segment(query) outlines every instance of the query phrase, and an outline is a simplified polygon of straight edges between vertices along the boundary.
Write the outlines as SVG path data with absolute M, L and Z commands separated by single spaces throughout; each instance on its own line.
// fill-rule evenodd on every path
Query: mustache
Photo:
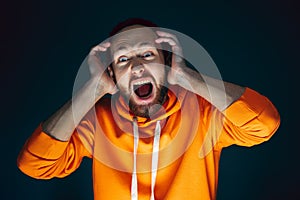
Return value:
M 153 79 L 154 81 L 154 79 L 153 75 L 152 75 L 149 73 L 145 71 L 141 77 L 139 77 L 131 76 L 129 81 L 131 82 L 137 79 L 149 77 Z
M 150 78 L 152 80 L 156 87 L 157 87 L 157 85 L 156 81 L 152 75 L 147 73 L 148 74 L 143 74 L 143 76 L 139 77 L 130 77 L 129 82 L 128 88 L 131 88 L 131 85 L 133 81 L 140 79 L 146 78 Z

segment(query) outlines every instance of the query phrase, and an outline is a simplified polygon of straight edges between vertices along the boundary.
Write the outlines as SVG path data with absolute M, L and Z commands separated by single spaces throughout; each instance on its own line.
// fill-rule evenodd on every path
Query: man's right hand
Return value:
M 118 91 L 116 86 L 112 78 L 106 72 L 106 68 L 100 58 L 100 53 L 106 52 L 109 47 L 110 47 L 110 43 L 102 43 L 92 48 L 90 52 L 85 61 L 89 68 L 91 74 L 91 78 L 86 83 L 73 97 L 43 123 L 43 131 L 55 138 L 62 141 L 68 141 L 77 126 L 86 114 L 95 104 L 99 99 L 107 93 L 112 94 L 116 93 Z
M 96 93 L 101 93 L 105 90 L 105 93 L 113 94 L 117 92 L 118 92 L 118 90 L 112 78 L 113 77 L 110 77 L 106 71 L 106 68 L 101 60 L 100 55 L 100 53 L 103 53 L 107 51 L 110 46 L 110 42 L 104 42 L 92 48 L 88 56 L 87 62 L 88 62 L 89 69 L 91 74 L 91 78 L 95 80 L 97 84 L 97 88 Z

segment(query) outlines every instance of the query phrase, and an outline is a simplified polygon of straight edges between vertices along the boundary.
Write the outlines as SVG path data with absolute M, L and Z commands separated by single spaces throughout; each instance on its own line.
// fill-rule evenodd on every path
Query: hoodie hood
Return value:
M 128 125 L 128 121 L 132 123 L 134 140 L 133 143 L 133 164 L 131 184 L 131 200 L 138 200 L 138 192 L 137 169 L 137 152 L 139 140 L 140 137 L 148 137 L 153 135 L 152 155 L 151 164 L 151 193 L 150 200 L 154 200 L 154 191 L 157 173 L 158 166 L 159 152 L 159 147 L 161 132 L 161 123 L 164 125 L 168 117 L 180 109 L 180 101 L 178 101 L 177 97 L 172 90 L 168 89 L 167 99 L 160 109 L 153 115 L 151 119 L 137 116 L 133 116 L 129 111 L 129 107 L 122 96 L 118 95 L 117 101 L 115 101 L 112 109 L 113 113 L 119 113 L 114 117 L 118 117 L 117 122 L 122 122 L 122 123 L 117 124 L 127 131 L 131 131 Z M 174 91 L 177 93 L 179 91 Z
M 132 172 L 133 166 L 131 160 L 133 159 L 132 154 L 134 151 L 134 121 L 138 130 L 139 141 L 137 158 L 144 161 L 144 165 L 137 165 L 137 172 L 150 172 L 152 167 L 145 163 L 151 162 L 153 141 L 158 121 L 161 131 L 159 158 L 159 168 L 167 166 L 181 156 L 185 150 L 192 142 L 199 124 L 199 110 L 197 96 L 178 86 L 169 86 L 168 98 L 162 107 L 158 112 L 161 114 L 150 120 L 142 117 L 135 117 L 130 114 L 128 106 L 122 97 L 116 94 L 109 98 L 103 99 L 96 106 L 96 116 L 91 112 L 91 120 L 95 129 L 90 131 L 94 132 L 91 139 L 87 138 L 82 138 L 83 143 L 90 148 L 91 152 L 95 158 L 110 167 L 121 171 Z
M 160 146 L 161 128 L 166 122 L 168 117 L 180 110 L 180 100 L 185 94 L 185 90 L 181 90 L 181 94 L 178 89 L 173 87 L 173 88 L 168 90 L 167 99 L 160 109 L 153 115 L 151 119 L 142 117 L 136 116 L 129 112 L 129 108 L 128 104 L 120 94 L 114 100 L 112 108 L 112 112 L 116 121 L 118 125 L 123 131 L 133 133 L 134 140 L 133 143 L 133 165 L 131 185 L 131 200 L 138 200 L 138 192 L 137 169 L 137 151 L 140 137 L 153 137 L 152 153 L 151 166 L 151 193 L 150 200 L 154 200 L 155 198 L 154 192 L 157 173 Z

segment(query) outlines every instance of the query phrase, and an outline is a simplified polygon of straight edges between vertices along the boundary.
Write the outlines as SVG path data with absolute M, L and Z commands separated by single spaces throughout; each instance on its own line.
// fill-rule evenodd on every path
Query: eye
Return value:
M 149 51 L 150 52 L 146 52 L 141 56 L 145 58 L 153 56 L 153 53 Z
M 118 62 L 124 62 L 128 61 L 128 57 L 124 56 L 121 56 L 118 60 Z

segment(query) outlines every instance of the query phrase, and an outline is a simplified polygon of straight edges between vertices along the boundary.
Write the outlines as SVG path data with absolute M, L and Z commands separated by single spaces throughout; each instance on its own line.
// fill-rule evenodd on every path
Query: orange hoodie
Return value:
M 221 112 L 204 99 L 179 87 L 172 87 L 168 94 L 168 100 L 151 120 L 139 117 L 135 118 L 128 111 L 127 104 L 121 96 L 113 96 L 113 98 L 102 98 L 80 123 L 68 142 L 59 141 L 44 133 L 40 124 L 26 143 L 20 153 L 17 163 L 21 171 L 32 177 L 40 179 L 49 179 L 55 177 L 65 177 L 78 168 L 84 155 L 93 159 L 93 183 L 95 200 L 106 199 L 131 199 L 133 179 L 133 172 L 137 172 L 137 194 L 139 200 L 149 200 L 152 191 L 156 199 L 176 200 L 189 199 L 216 199 L 219 160 L 222 148 L 234 144 L 245 146 L 252 146 L 268 140 L 276 131 L 280 123 L 279 115 L 276 109 L 267 98 L 248 88 L 240 98 L 225 110 Z M 153 144 L 158 123 L 160 126 L 159 153 L 157 153 L 157 167 L 153 168 L 154 157 Z M 138 131 L 139 139 L 135 145 L 134 131 Z

